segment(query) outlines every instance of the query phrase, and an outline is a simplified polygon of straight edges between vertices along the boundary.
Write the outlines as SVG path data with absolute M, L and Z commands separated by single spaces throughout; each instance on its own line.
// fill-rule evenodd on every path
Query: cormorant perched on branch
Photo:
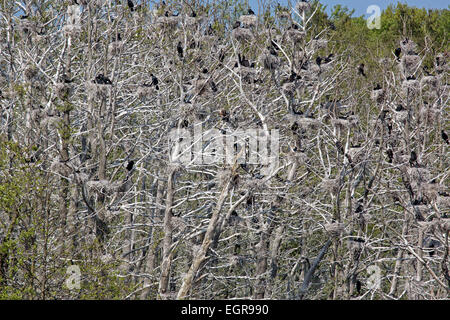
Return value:
M 365 66 L 364 63 L 361 63 L 358 67 L 358 74 L 362 75 L 362 76 L 366 77 L 366 75 L 364 70 Z M 381 87 L 380 88 L 381 90 Z
M 325 57 L 323 61 L 325 62 L 323 63 L 330 63 L 332 61 L 331 58 L 334 57 L 334 54 L 332 53 L 327 56 L 329 57 Z
M 444 130 L 441 130 L 441 136 L 444 141 L 448 144 L 449 144 L 449 140 L 448 136 Z
M 248 15 L 255 15 L 254 11 L 250 8 L 248 10 Z
M 132 170 L 134 165 L 134 161 L 132 160 L 130 160 L 127 165 L 126 168 L 129 172 L 130 171 Z
M 396 48 L 394 52 L 395 55 L 397 59 L 398 60 L 400 56 L 401 52 L 401 48 L 399 47 L 400 48 Z
M 249 59 L 248 61 L 245 57 L 246 56 L 242 56 L 242 58 L 239 52 L 238 55 L 239 64 L 245 67 L 250 67 Z
M 157 78 L 157 77 L 152 74 L 150 74 L 150 75 L 152 79 L 151 86 L 155 86 L 156 90 L 159 90 L 158 82 L 159 82 Z
M 319 67 L 321 65 L 322 59 L 319 55 L 316 59 L 316 63 Z
M 396 107 L 395 111 L 399 112 L 405 110 L 402 104 L 400 104 Z
M 417 165 L 417 155 L 415 151 L 413 151 L 415 150 L 411 151 L 410 158 L 409 162 L 411 166 L 416 165 Z
M 183 49 L 181 41 L 179 41 L 177 45 L 177 52 L 181 60 L 183 57 Z
M 94 80 L 94 83 L 99 84 L 101 84 L 112 85 L 112 84 L 111 80 L 106 77 L 102 74 L 100 74 L 102 73 L 98 74 Z
M 389 160 L 388 159 L 388 163 L 392 163 L 393 157 L 393 153 L 392 149 L 388 149 L 386 152 L 388 156 Z
M 134 10 L 134 2 L 133 4 L 132 0 L 128 0 L 127 2 L 128 6 L 129 7 L 131 12 L 135 11 Z

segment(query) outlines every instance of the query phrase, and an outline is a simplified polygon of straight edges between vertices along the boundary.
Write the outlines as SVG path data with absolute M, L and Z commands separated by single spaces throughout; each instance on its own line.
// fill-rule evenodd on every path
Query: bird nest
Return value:
M 422 87 L 429 86 L 432 90 L 437 89 L 439 85 L 439 81 L 438 77 L 434 76 L 426 76 L 421 79 L 420 84 Z
M 339 181 L 336 177 L 335 179 L 324 178 L 320 184 L 323 189 L 324 190 L 333 194 L 335 194 L 338 192 L 339 188 Z
M 25 70 L 24 71 L 25 80 L 30 81 L 37 76 L 37 69 L 33 66 L 27 66 Z
M 441 111 L 438 109 L 432 108 L 425 106 L 420 108 L 420 112 L 419 113 L 422 120 L 423 121 L 425 122 L 426 121 L 432 122 L 436 121 L 441 114 Z
M 326 48 L 328 43 L 328 40 L 324 39 L 315 39 L 311 41 L 311 45 L 313 50 L 317 50 Z
M 240 42 L 251 41 L 254 39 L 253 35 L 250 29 L 242 28 L 239 27 L 232 30 L 232 36 L 235 40 Z
M 291 18 L 291 13 L 287 10 L 282 10 L 278 12 L 277 15 L 280 19 L 286 19 L 290 20 Z
M 295 29 L 291 29 L 286 32 L 287 37 L 292 41 L 295 42 L 299 42 L 305 38 L 306 34 L 304 31 L 297 30 Z
M 418 80 L 404 80 L 402 83 L 402 92 L 404 96 L 416 96 L 420 91 L 420 84 Z
M 400 66 L 401 70 L 406 77 L 411 76 L 416 72 L 419 67 L 421 62 L 421 58 L 419 56 L 415 55 L 404 55 L 401 60 L 401 62 Z
M 108 90 L 111 86 L 109 85 L 101 84 L 97 84 L 91 81 L 87 81 L 89 82 L 86 82 L 86 90 L 90 99 L 95 99 L 104 98 L 107 96 Z
M 411 167 L 409 168 L 408 169 L 408 173 L 410 177 L 411 182 L 418 182 L 429 181 L 430 179 L 430 173 L 429 169 L 423 168 Z
M 414 41 L 407 39 L 400 41 L 400 46 L 403 53 L 407 55 L 416 55 L 417 45 Z
M 71 88 L 72 89 L 70 85 L 63 83 L 57 83 L 55 86 L 55 92 L 58 98 L 62 99 L 66 99 L 71 92 Z
M 117 55 L 121 50 L 123 46 L 123 42 L 121 41 L 113 41 L 115 42 L 111 42 L 108 47 L 108 51 L 113 55 Z
M 326 231 L 333 237 L 337 237 L 343 233 L 345 229 L 345 224 L 343 223 L 333 222 L 335 223 L 329 223 L 325 225 L 324 226 Z
M 377 90 L 372 90 L 371 95 L 372 100 L 376 102 L 377 103 L 381 104 L 384 100 L 385 96 L 385 91 L 383 89 L 379 89 Z
M 193 26 L 197 24 L 197 19 L 196 17 L 192 17 L 186 16 L 184 19 L 184 21 L 185 25 L 189 26 Z
M 282 86 L 283 92 L 288 95 L 292 95 L 294 93 L 298 86 L 299 85 L 294 82 L 287 82 L 289 83 L 284 83 Z
M 298 1 L 295 6 L 296 10 L 300 13 L 304 12 L 310 9 L 311 7 L 309 3 L 307 2 L 302 1 Z
M 161 25 L 165 27 L 174 28 L 177 26 L 180 20 L 179 15 L 178 17 L 172 16 L 167 17 L 163 16 L 160 16 L 156 21 L 156 23 Z
M 260 61 L 263 65 L 265 69 L 272 70 L 278 68 L 280 64 L 279 58 L 271 54 L 270 53 L 267 49 L 260 57 Z
M 144 98 L 152 95 L 155 93 L 155 89 L 153 86 L 149 87 L 150 86 L 144 86 L 142 85 L 137 88 L 136 93 L 139 98 Z
M 80 25 L 68 24 L 62 28 L 63 34 L 64 32 L 65 37 L 74 37 L 78 36 L 81 32 L 81 27 Z
M 255 15 L 242 15 L 239 20 L 247 27 L 252 27 L 256 26 L 257 22 L 257 16 Z

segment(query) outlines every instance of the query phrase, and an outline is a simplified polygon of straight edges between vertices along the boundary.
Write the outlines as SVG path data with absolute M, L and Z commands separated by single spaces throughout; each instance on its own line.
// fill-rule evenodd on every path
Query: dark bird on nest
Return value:
M 128 6 L 133 13 L 134 10 L 134 3 L 130 0 L 127 1 Z
M 254 11 L 250 8 L 248 10 L 248 15 L 255 15 Z
M 433 74 L 432 74 L 428 71 L 428 67 L 426 66 L 423 67 L 423 72 L 424 72 L 426 76 L 433 76 Z
M 111 80 L 106 77 L 102 74 L 100 74 L 102 73 L 98 74 L 94 80 L 94 83 L 99 84 L 101 84 L 112 85 L 112 84 Z
M 68 83 L 72 83 L 74 81 L 73 79 L 69 79 L 67 75 L 65 74 L 64 73 L 61 77 L 61 81 L 68 84 Z
M 214 92 L 217 92 L 218 90 L 216 85 L 214 81 L 211 80 L 210 83 L 211 90 Z
M 399 47 L 400 48 L 396 48 L 394 51 L 394 53 L 397 59 L 398 60 L 400 56 L 401 52 L 401 48 Z
M 239 52 L 238 55 L 239 64 L 245 67 L 250 67 L 249 59 L 248 61 L 245 57 L 246 56 L 242 56 L 242 58 Z
M 395 111 L 400 112 L 400 111 L 404 111 L 405 110 L 402 104 L 400 104 L 396 107 Z
M 214 30 L 211 25 L 212 24 L 210 24 L 206 32 L 206 35 L 210 36 L 214 35 Z
M 297 73 L 292 70 L 291 71 L 291 72 L 288 82 L 295 82 L 293 81 L 301 79 L 301 76 L 297 74 Z
M 383 121 L 385 120 L 386 116 L 389 111 L 390 110 L 382 110 L 382 111 L 379 117 L 380 120 Z
M 417 165 L 417 155 L 415 151 L 413 151 L 415 150 L 411 151 L 409 162 L 411 166 Z
M 392 163 L 393 157 L 393 153 L 392 149 L 388 149 L 386 152 L 389 159 L 388 162 L 391 163 Z
M 299 128 L 299 126 L 297 122 L 294 122 L 291 127 L 290 129 L 294 132 L 296 132 Z
M 189 121 L 186 119 L 185 119 L 180 123 L 180 127 L 183 128 L 187 128 L 189 125 Z
M 237 21 L 233 24 L 233 29 L 239 28 L 241 26 L 241 22 L 239 20 Z
M 183 57 L 183 49 L 181 41 L 179 41 L 177 45 L 177 51 L 178 55 L 180 58 L 181 60 Z
M 223 62 L 225 57 L 225 53 L 222 49 L 219 54 L 219 60 L 222 64 Z
M 230 121 L 230 117 L 229 112 L 224 109 L 221 109 L 219 112 L 219 114 L 221 117 L 223 121 L 228 122 Z
M 25 14 L 27 15 L 22 15 L 21 14 L 20 19 L 27 19 L 29 16 L 29 14 Z
M 364 70 L 365 66 L 364 63 L 361 63 L 358 67 L 358 74 L 362 75 L 362 76 L 366 77 L 365 71 Z
M 169 17 L 169 12 L 167 11 L 165 11 L 164 15 L 165 17 Z
M 150 74 L 152 81 L 150 85 L 153 86 L 155 86 L 156 90 L 159 90 L 158 82 L 159 84 L 159 82 L 156 76 L 155 77 L 152 73 Z
M 448 136 L 444 130 L 441 130 L 441 136 L 444 141 L 448 144 L 449 144 L 449 140 Z
M 192 9 L 191 17 L 197 17 L 197 13 L 193 10 Z
M 278 56 L 277 52 L 276 51 L 273 46 L 268 46 L 267 49 L 269 50 L 270 54 L 274 56 Z
M 132 160 L 130 160 L 127 165 L 126 168 L 129 172 L 130 171 L 132 170 L 134 165 L 134 161 Z
M 381 90 L 382 88 L 380 84 L 378 82 L 376 86 L 373 90 L 375 91 L 376 90 Z
M 323 63 L 330 63 L 332 61 L 331 58 L 334 57 L 334 54 L 332 53 L 327 56 L 329 57 L 325 57 L 323 61 L 325 62 Z
M 316 59 L 316 63 L 319 67 L 320 66 L 322 62 L 322 59 L 319 55 Z
M 410 80 L 416 80 L 416 77 L 413 75 L 409 76 L 405 79 L 409 81 Z
M 361 292 L 361 285 L 362 287 L 361 281 L 357 280 L 356 283 L 356 289 L 358 294 L 362 293 Z
M 288 30 L 293 30 L 291 29 L 295 30 L 298 30 L 299 28 L 299 26 L 297 24 L 293 23 L 292 23 L 290 27 L 289 26 Z

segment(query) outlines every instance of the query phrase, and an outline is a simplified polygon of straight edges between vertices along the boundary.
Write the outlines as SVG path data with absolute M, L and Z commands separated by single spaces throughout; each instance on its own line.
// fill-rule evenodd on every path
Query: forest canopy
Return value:
M 448 299 L 450 289 L 449 256 L 450 206 L 449 171 L 449 10 L 426 10 L 399 3 L 382 11 L 380 29 L 369 29 L 366 20 L 344 6 L 327 7 L 318 1 L 299 1 L 283 7 L 275 1 L 264 1 L 259 8 L 249 8 L 245 0 L 202 1 L 24 0 L 0 2 L 0 299 L 358 299 Z

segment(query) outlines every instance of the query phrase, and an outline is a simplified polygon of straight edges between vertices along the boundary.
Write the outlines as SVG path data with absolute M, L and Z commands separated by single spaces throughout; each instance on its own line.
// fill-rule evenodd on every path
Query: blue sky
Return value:
M 330 9 L 336 4 L 340 4 L 349 8 L 350 9 L 355 9 L 355 15 L 357 16 L 366 15 L 367 8 L 371 5 L 378 5 L 382 10 L 386 8 L 389 4 L 394 4 L 394 5 L 398 2 L 406 3 L 411 6 L 414 6 L 419 8 L 423 8 L 432 9 L 430 8 L 439 9 L 448 8 L 450 4 L 450 0 L 404 0 L 400 1 L 396 0 L 320 0 L 321 4 L 327 5 L 327 8 Z M 251 7 L 257 9 L 258 5 L 258 0 L 249 0 Z M 279 4 L 285 5 L 289 2 L 286 0 L 278 0 Z M 291 3 L 296 3 L 296 0 L 291 0 Z

